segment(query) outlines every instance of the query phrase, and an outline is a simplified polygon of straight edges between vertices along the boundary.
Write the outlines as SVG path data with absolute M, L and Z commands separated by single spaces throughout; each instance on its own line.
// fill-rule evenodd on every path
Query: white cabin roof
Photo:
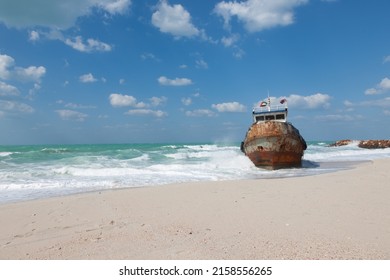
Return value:
M 269 106 L 259 107 L 261 106 L 254 107 L 252 112 L 253 116 L 253 121 L 254 123 L 258 122 L 273 121 L 283 122 L 287 122 L 287 118 L 288 112 L 287 106 L 283 106 L 277 105 L 275 106 Z

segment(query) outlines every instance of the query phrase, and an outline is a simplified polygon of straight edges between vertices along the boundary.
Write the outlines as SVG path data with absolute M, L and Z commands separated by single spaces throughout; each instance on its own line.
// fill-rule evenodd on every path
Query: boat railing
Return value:
M 253 113 L 261 113 L 266 112 L 279 111 L 283 111 L 287 109 L 287 106 L 283 105 L 274 105 L 270 106 L 266 106 L 260 107 L 262 106 L 257 106 L 253 108 Z

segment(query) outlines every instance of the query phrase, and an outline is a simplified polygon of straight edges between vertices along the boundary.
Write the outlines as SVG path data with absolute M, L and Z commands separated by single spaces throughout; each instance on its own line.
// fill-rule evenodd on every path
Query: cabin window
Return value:
M 266 118 L 266 120 L 274 120 L 275 118 L 275 116 L 273 115 L 267 115 Z
M 285 115 L 283 114 L 277 114 L 276 117 L 277 120 L 284 120 L 285 119 Z
M 256 121 L 264 121 L 264 116 L 257 116 L 256 119 Z

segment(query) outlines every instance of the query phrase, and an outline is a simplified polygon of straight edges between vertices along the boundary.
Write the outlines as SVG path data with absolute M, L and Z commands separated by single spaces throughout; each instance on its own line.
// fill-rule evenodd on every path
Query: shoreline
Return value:
M 124 190 L 142 188 L 157 188 L 172 185 L 177 185 L 195 183 L 202 183 L 223 182 L 253 180 L 292 178 L 297 177 L 316 176 L 316 175 L 332 173 L 355 168 L 360 165 L 371 162 L 372 160 L 339 161 L 320 162 L 316 162 L 308 160 L 303 160 L 302 168 L 293 168 L 291 169 L 293 173 L 276 175 L 272 172 L 277 170 L 269 170 L 258 168 L 262 171 L 268 171 L 270 175 L 262 173 L 258 178 L 254 176 L 242 179 L 242 178 L 234 180 L 229 179 L 225 180 L 219 180 L 215 181 L 205 180 L 183 182 L 171 183 L 167 183 L 156 185 L 125 186 L 121 187 L 88 189 L 74 192 L 57 193 L 51 193 L 30 198 L 17 198 L 0 201 L 0 206 L 10 204 L 28 202 L 37 200 L 41 200 L 64 197 L 92 193 L 96 193 L 108 191 Z M 316 172 L 318 168 L 325 169 L 318 172 Z M 305 172 L 306 170 L 314 171 L 313 173 Z M 288 168 L 286 169 L 279 169 L 284 171 L 289 170 Z
M 390 159 L 380 159 L 359 164 L 355 167 L 335 172 L 307 176 L 283 178 L 183 183 L 152 187 L 129 188 L 99 191 L 4 204 L 0 204 L 0 218 L 2 225 L 0 232 L 0 259 L 390 259 L 390 207 L 388 200 L 390 190 L 388 186 Z

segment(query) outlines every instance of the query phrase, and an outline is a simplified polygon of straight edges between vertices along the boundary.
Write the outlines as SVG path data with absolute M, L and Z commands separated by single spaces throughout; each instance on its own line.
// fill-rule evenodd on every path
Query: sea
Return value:
M 328 141 L 310 141 L 304 155 L 302 168 L 297 168 L 274 170 L 267 170 L 255 167 L 252 163 L 240 150 L 240 143 L 154 144 L 124 144 L 74 145 L 42 145 L 20 146 L 0 146 L 0 204 L 19 201 L 112 189 L 159 186 L 174 183 L 205 181 L 215 181 L 249 179 L 267 179 L 302 176 L 306 176 L 336 171 L 352 167 L 357 163 L 374 159 L 390 157 L 390 149 L 377 149 L 373 150 L 358 148 L 358 141 L 342 147 L 330 147 Z

